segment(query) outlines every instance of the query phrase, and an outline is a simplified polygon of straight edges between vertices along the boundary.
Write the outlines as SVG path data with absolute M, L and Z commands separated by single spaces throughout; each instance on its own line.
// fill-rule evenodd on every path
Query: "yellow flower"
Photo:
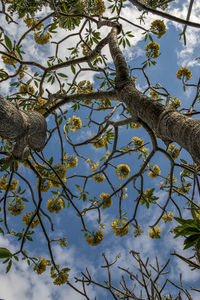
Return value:
M 177 71 L 176 76 L 178 79 L 182 79 L 181 78 L 185 80 L 186 81 L 187 81 L 192 78 L 192 71 L 186 68 L 187 67 L 183 67 L 181 68 Z
M 85 94 L 89 93 L 93 91 L 93 85 L 89 82 L 91 81 L 87 81 L 85 80 L 78 83 L 78 94 Z M 90 99 L 88 104 L 93 101 L 91 100 Z
M 137 78 L 135 75 L 132 79 L 133 84 L 135 85 Z
M 101 207 L 103 208 L 101 209 L 104 209 L 109 208 L 112 204 L 112 197 L 110 197 L 110 194 L 105 193 L 101 193 L 100 198 L 100 199 L 102 202 L 103 203 Z
M 149 94 L 151 98 L 156 99 L 160 97 L 160 95 L 154 91 L 150 89 L 149 92 Z
M 177 146 L 176 146 L 172 144 L 170 144 L 167 151 L 171 156 L 173 159 L 177 159 L 180 153 L 180 152 Z
M 11 215 L 17 216 L 17 215 L 21 214 L 25 207 L 25 205 L 22 200 L 21 198 L 15 198 L 12 202 L 8 202 L 7 210 L 10 211 Z M 15 205 L 14 203 L 15 201 Z
M 71 155 L 67 157 L 65 161 L 66 168 L 73 168 L 77 166 L 78 164 L 78 159 L 75 155 Z
M 149 58 L 156 58 L 160 55 L 159 51 L 160 49 L 160 45 L 158 43 L 154 42 L 151 41 L 148 45 L 147 43 L 145 50 L 146 50 L 146 56 Z
M 153 227 L 155 228 L 149 230 L 148 234 L 150 238 L 155 239 L 160 238 L 161 230 L 158 226 Z
M 130 172 L 130 167 L 128 165 L 124 164 L 121 164 L 117 166 L 117 168 L 116 172 L 119 179 L 123 179 L 128 177 Z
M 53 168 L 59 176 L 62 180 L 65 176 L 66 174 L 66 166 L 61 165 L 63 164 L 58 163 L 54 165 Z M 57 177 L 55 173 L 52 173 L 50 177 L 56 179 L 57 179 Z
M 160 37 L 166 33 L 166 28 L 164 22 L 165 21 L 160 20 L 156 20 L 151 23 L 151 27 L 150 29 L 153 33 L 157 35 L 158 38 L 162 38 Z
M 26 211 L 25 216 L 22 217 L 22 220 L 26 226 L 28 226 L 32 217 L 32 215 L 35 213 L 33 212 L 27 212 Z M 35 217 L 34 220 L 32 220 L 30 227 L 33 228 L 37 227 L 38 226 L 40 222 L 38 217 Z
M 105 175 L 104 174 L 100 175 L 101 174 L 97 174 L 93 175 L 94 182 L 95 181 L 99 183 L 102 183 L 105 179 Z
M 137 129 L 141 127 L 141 124 L 137 123 L 135 123 L 131 122 L 130 124 L 130 128 L 133 129 Z
M 99 162 L 95 162 L 97 163 L 92 163 L 91 170 L 92 171 L 98 168 L 99 164 Z
M 152 169 L 148 174 L 148 175 L 150 178 L 154 178 L 160 175 L 161 172 L 159 167 L 156 165 L 154 165 Z
M 17 60 L 16 60 L 13 58 L 11 58 L 5 54 L 1 54 L 3 55 L 1 56 L 4 63 L 9 65 L 13 65 L 18 63 Z M 17 53 L 15 49 L 14 51 L 10 52 L 5 52 L 8 54 L 12 56 L 17 57 Z
M 173 214 L 174 213 L 170 212 L 166 214 L 163 214 L 162 218 L 165 223 L 168 221 L 171 222 L 173 219 Z
M 91 50 L 90 48 L 91 48 L 93 43 L 90 41 L 86 44 L 88 44 L 88 47 L 85 43 L 81 44 L 82 50 L 83 55 L 86 56 L 90 54 Z
M 90 163 L 91 160 L 89 158 L 85 160 L 87 161 L 85 162 Z
M 23 78 L 25 74 L 24 71 L 28 70 L 28 66 L 26 65 L 24 66 L 22 66 L 20 71 L 19 74 L 20 79 L 22 79 Z
M 51 272 L 51 277 L 54 278 L 55 278 L 53 283 L 56 285 L 60 285 L 66 283 L 68 281 L 69 273 L 68 275 L 69 269 L 67 268 L 62 269 L 58 274 L 56 274 L 53 272 Z
M 70 127 L 70 131 L 72 132 L 76 132 L 75 131 L 80 129 L 82 127 L 82 123 L 80 118 L 75 116 L 73 116 L 71 120 L 69 117 L 69 121 L 71 125 Z
M 37 25 L 35 29 L 34 27 L 34 30 L 40 30 L 44 24 L 43 23 L 42 21 L 38 26 L 37 24 L 41 21 L 39 20 L 34 20 L 28 16 L 26 17 L 28 18 L 24 19 L 25 24 L 26 22 L 27 27 L 30 27 L 28 28 L 35 26 L 33 25 Z
M 105 137 L 100 137 L 96 138 L 93 142 L 92 140 L 92 144 L 95 148 L 99 149 L 97 148 L 101 148 L 105 146 L 106 144 L 106 137 L 104 136 Z
M 42 45 L 46 44 L 48 43 L 51 36 L 49 32 L 43 34 L 39 33 L 34 33 L 34 39 L 37 44 Z
M 53 186 L 51 181 L 49 180 L 42 180 L 41 185 L 41 192 L 48 192 L 51 187 Z M 37 184 L 36 187 L 38 190 L 39 184 L 39 180 L 37 180 Z
M 113 221 L 111 225 L 112 228 L 115 235 L 117 236 L 121 236 L 121 237 L 125 235 L 129 232 L 129 225 L 127 226 L 123 229 L 123 227 L 128 223 L 124 220 L 119 220 L 117 219 Z
M 102 16 L 105 11 L 106 10 L 105 5 L 103 0 L 95 0 L 94 5 L 95 5 L 96 11 L 95 13 L 100 16 Z
M 85 234 L 85 238 L 87 243 L 90 245 L 95 246 L 101 243 L 104 238 L 103 232 L 100 230 L 95 233 L 89 234 Z
M 181 105 L 181 99 L 180 101 L 177 97 L 173 97 L 171 100 L 171 102 L 169 106 L 171 108 L 178 109 Z
M 34 94 L 34 88 L 29 84 L 22 84 L 20 87 L 19 91 L 22 95 L 26 95 L 27 93 L 30 94 Z
M 132 138 L 131 143 L 133 143 L 133 146 L 137 149 L 134 149 L 134 151 L 138 151 L 139 150 L 143 147 L 144 143 L 142 139 L 137 137 L 138 136 L 136 136 Z
M 39 257 L 39 262 L 35 266 L 33 270 L 37 272 L 39 275 L 46 271 L 47 261 L 45 258 Z
M 142 230 L 140 226 L 136 226 L 136 229 L 134 231 L 134 237 L 137 237 L 144 233 L 144 232 L 143 228 Z
M 8 182 L 5 176 L 2 176 L 0 180 L 0 188 L 4 190 L 6 190 L 8 186 Z M 15 190 L 17 188 L 19 181 L 20 180 L 17 180 L 13 179 L 11 185 L 10 183 L 9 191 Z
M 49 199 L 47 202 L 47 206 L 46 206 L 48 211 L 51 213 L 57 212 L 56 213 L 56 214 L 60 212 L 59 211 L 63 209 L 64 205 L 64 203 L 63 199 L 59 198 L 58 197 L 54 195 L 53 198 L 54 199 Z

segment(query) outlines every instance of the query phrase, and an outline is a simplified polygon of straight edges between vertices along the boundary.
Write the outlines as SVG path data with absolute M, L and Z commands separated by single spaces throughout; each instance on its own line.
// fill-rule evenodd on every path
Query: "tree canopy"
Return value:
M 1 0 L 0 53 L 0 77 L 1 85 L 0 108 L 0 223 L 0 257 L 8 273 L 14 265 L 27 262 L 30 271 L 42 276 L 47 273 L 54 285 L 72 289 L 80 299 L 152 299 L 198 299 L 199 288 L 197 283 L 200 266 L 200 207 L 199 196 L 200 130 L 199 109 L 200 99 L 199 58 L 195 48 L 198 44 L 200 23 L 196 22 L 200 6 L 197 1 L 149 0 L 81 0 L 57 1 Z M 79 261 L 80 275 L 73 270 L 73 264 L 63 264 L 57 253 L 69 253 L 73 246 L 81 249 L 86 258 L 97 268 L 97 257 L 101 252 L 103 256 L 103 268 L 107 273 L 100 276 L 91 271 L 89 265 L 84 271 Z M 188 287 L 189 277 L 184 279 L 179 268 L 174 278 L 169 271 L 175 272 L 177 261 L 184 264 L 184 269 L 194 273 L 194 279 Z M 118 252 L 126 250 L 127 261 L 121 265 Z M 149 249 L 154 252 L 147 255 Z

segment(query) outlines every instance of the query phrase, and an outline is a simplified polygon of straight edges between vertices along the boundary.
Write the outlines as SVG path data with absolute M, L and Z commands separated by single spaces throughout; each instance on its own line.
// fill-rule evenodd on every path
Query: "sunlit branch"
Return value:
M 200 28 L 200 24 L 198 23 L 188 21 L 169 14 L 152 8 L 148 7 L 141 3 L 136 0 L 129 0 L 132 4 L 136 6 L 142 10 L 144 10 L 156 15 L 158 15 L 169 20 L 182 24 L 192 27 L 196 28 Z

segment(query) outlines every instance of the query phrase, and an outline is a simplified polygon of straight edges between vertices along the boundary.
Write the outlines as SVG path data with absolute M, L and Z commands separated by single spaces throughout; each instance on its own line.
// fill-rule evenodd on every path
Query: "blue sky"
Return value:
M 57 215 L 50 215 L 55 225 L 55 232 L 50 234 L 51 238 L 67 237 L 68 245 L 65 249 L 55 244 L 53 248 L 57 264 L 71 268 L 69 281 L 73 282 L 73 277 L 81 277 L 80 272 L 88 268 L 95 279 L 101 282 L 105 281 L 105 272 L 99 267 L 105 264 L 102 255 L 103 251 L 111 262 L 119 254 L 120 258 L 113 268 L 113 281 L 119 288 L 120 273 L 117 266 L 128 267 L 132 268 L 134 262 L 129 254 L 130 250 L 141 252 L 143 258 L 150 257 L 151 264 L 155 264 L 155 255 L 163 265 L 173 250 L 188 257 L 193 253 L 189 250 L 183 252 L 183 239 L 174 240 L 169 230 L 173 228 L 176 223 L 166 223 L 161 220 L 158 226 L 162 229 L 161 239 L 153 240 L 148 237 L 149 226 L 155 222 L 156 218 L 161 212 L 158 206 L 152 205 L 148 210 L 144 205 L 139 207 L 138 214 L 139 223 L 145 232 L 139 238 L 134 238 L 132 227 L 129 234 L 122 238 L 114 236 L 110 227 L 111 223 L 119 214 L 119 197 L 114 196 L 112 207 L 104 211 L 102 215 L 102 222 L 106 227 L 104 233 L 105 237 L 102 243 L 96 247 L 89 246 L 85 241 L 84 233 L 80 231 L 82 223 L 71 206 L 63 210 Z M 192 70 L 193 74 L 192 82 L 198 82 L 199 63 L 194 59 L 199 56 L 199 31 L 187 28 L 187 47 L 178 39 L 182 26 L 165 21 L 167 28 L 167 33 L 160 40 L 154 39 L 160 43 L 160 51 L 162 55 L 157 60 L 157 65 L 146 70 L 153 85 L 158 83 L 166 87 L 172 97 L 176 96 L 181 99 L 182 107 L 188 107 L 195 95 L 195 89 L 188 88 L 183 92 L 181 81 L 176 78 L 176 72 L 181 66 L 186 66 Z M 39 276 L 32 271 L 32 267 L 28 267 L 25 261 L 21 261 L 11 268 L 10 272 L 6 275 L 4 265 L 0 265 L 0 297 L 6 300 L 25 299 L 36 300 L 34 299 L 51 300 L 64 299 L 81 300 L 82 296 L 73 291 L 66 285 L 59 287 L 53 285 L 48 271 Z M 180 272 L 188 289 L 191 285 L 199 287 L 199 275 L 197 271 L 190 271 L 186 264 L 177 258 L 171 257 L 171 263 L 168 268 L 170 279 L 176 282 Z M 128 64 L 132 67 L 140 67 L 145 58 L 145 43 L 139 30 L 132 28 L 135 37 L 131 39 L 131 47 L 125 51 Z M 41 63 L 45 63 L 46 56 L 52 54 L 54 50 L 53 45 L 41 47 L 30 42 L 33 37 L 29 36 L 23 43 L 26 50 L 26 58 L 32 59 L 37 58 Z M 41 230 L 36 228 L 34 242 L 27 242 L 27 249 L 31 255 L 48 257 L 46 242 Z M 130 142 L 131 138 L 135 136 L 143 137 L 145 143 L 149 143 L 146 147 L 150 147 L 150 140 L 144 129 L 130 130 L 122 126 L 119 130 L 119 145 L 123 146 Z M 159 202 L 162 206 L 168 195 L 160 189 L 160 182 L 164 179 L 158 178 L 152 179 L 145 175 L 144 189 L 149 188 L 155 188 L 155 195 L 159 197 Z M 133 213 L 136 199 L 138 195 L 130 183 L 127 187 L 128 198 L 123 199 L 123 211 L 127 213 L 127 217 L 131 217 Z M 87 188 L 89 199 L 98 198 L 102 192 L 111 192 L 110 186 L 106 183 L 99 184 L 90 179 Z M 54 134 L 44 153 L 47 159 L 54 155 L 54 163 L 59 162 L 60 158 L 60 148 L 58 135 Z M 80 153 L 96 162 L 106 155 L 105 148 L 96 149 L 91 145 L 79 147 Z M 131 175 L 138 171 L 142 161 L 137 159 L 138 153 L 128 156 L 114 160 L 114 164 L 125 163 L 131 167 Z M 74 143 L 78 143 L 85 138 L 89 138 L 96 133 L 97 127 L 91 125 L 91 129 L 87 127 L 70 135 Z M 163 154 L 157 152 L 150 164 L 157 164 L 161 169 L 161 176 L 167 177 L 169 170 L 169 163 Z M 182 17 L 186 17 L 188 1 L 176 1 L 168 11 Z M 12 252 L 16 252 L 17 244 L 13 236 L 0 236 L 0 247 L 6 247 Z M 113 299 L 109 295 L 99 289 L 88 286 L 88 294 L 91 299 Z M 90 174 L 89 165 L 79 159 L 79 165 L 74 169 L 68 171 L 67 176 L 74 174 Z M 98 230 L 97 215 L 93 210 L 86 217 L 86 222 L 90 230 Z M 88 124 L 84 117 L 88 114 L 86 109 L 74 112 L 69 103 L 67 117 L 75 115 L 81 117 L 83 124 Z M 12 23 L 7 32 L 12 40 L 19 37 L 26 29 L 21 25 L 19 33 Z M 126 182 L 117 178 L 113 168 L 106 172 L 115 187 Z M 34 186 L 36 181 L 30 170 L 21 165 L 19 170 Z M 21 217 L 15 217 L 9 216 L 9 220 L 11 229 L 20 230 L 21 226 Z M 147 84 L 138 70 L 134 75 L 138 77 L 136 85 L 142 92 Z M 83 181 L 79 178 L 67 181 L 67 185 L 72 189 L 73 193 L 78 194 L 75 184 L 81 185 Z M 129 7 L 124 9 L 124 14 L 127 18 L 138 17 L 139 11 Z M 9 86 L 9 82 L 4 82 L 1 86 L 1 94 L 8 95 L 14 92 Z M 97 84 L 92 74 L 81 73 L 79 80 L 88 79 Z M 200 5 L 196 1 L 194 10 L 193 21 L 197 20 Z M 47 200 L 52 196 L 51 192 L 44 194 L 42 206 L 45 210 Z M 64 139 L 64 149 L 66 153 L 73 154 L 73 150 Z M 144 26 L 148 28 L 152 21 L 159 18 L 149 15 Z M 173 196 L 182 209 L 186 203 L 181 197 Z M 179 157 L 192 162 L 191 158 L 183 151 Z M 94 114 L 95 120 L 103 119 L 105 113 Z M 172 211 L 176 217 L 177 211 L 173 205 L 169 204 L 168 211 Z M 48 120 L 48 128 L 55 126 L 53 119 L 51 116 Z M 117 110 L 112 120 L 119 120 L 121 111 Z M 51 91 L 55 91 L 57 87 L 46 83 L 46 87 Z M 60 56 L 66 56 L 66 46 L 60 49 Z M 79 200 L 74 199 L 80 209 L 86 205 Z M 168 285 L 165 293 L 174 293 L 174 288 Z M 58 32 L 57 41 L 63 36 L 64 31 Z M 189 212 L 185 210 L 183 216 L 189 217 Z M 26 196 L 30 200 L 30 193 L 27 189 Z M 198 299 L 197 295 L 192 291 L 194 299 Z M 68 71 L 69 81 L 73 77 Z M 50 232 L 49 223 L 44 222 Z M 29 203 L 27 208 L 31 209 L 33 205 Z M 1 60 L 0 68 L 5 66 Z M 126 30 L 130 26 L 124 25 Z M 135 184 L 139 186 L 139 179 Z M 164 147 L 163 142 L 158 142 Z M 107 47 L 105 51 L 109 55 Z M 177 170 L 176 175 L 180 179 Z

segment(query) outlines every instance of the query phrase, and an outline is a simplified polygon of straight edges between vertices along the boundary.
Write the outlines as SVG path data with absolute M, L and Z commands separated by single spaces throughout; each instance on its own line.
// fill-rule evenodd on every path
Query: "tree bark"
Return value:
M 110 50 L 115 66 L 117 75 L 116 76 L 116 86 L 119 100 L 125 103 L 129 107 L 131 115 L 132 115 L 137 123 L 141 120 L 147 124 L 164 142 L 175 142 L 188 151 L 196 163 L 200 163 L 200 120 L 194 119 L 167 107 L 143 94 L 136 89 L 128 73 L 128 69 L 123 55 L 119 47 L 117 37 L 117 28 L 113 28 L 109 44 Z
M 12 153 L 16 159 L 26 159 L 29 152 L 29 148 L 34 149 L 32 150 L 40 151 L 44 148 L 45 144 L 47 127 L 45 118 L 39 113 L 34 111 L 22 111 L 16 108 L 13 104 L 6 100 L 0 95 L 0 136 L 4 139 L 6 139 L 15 143 Z

